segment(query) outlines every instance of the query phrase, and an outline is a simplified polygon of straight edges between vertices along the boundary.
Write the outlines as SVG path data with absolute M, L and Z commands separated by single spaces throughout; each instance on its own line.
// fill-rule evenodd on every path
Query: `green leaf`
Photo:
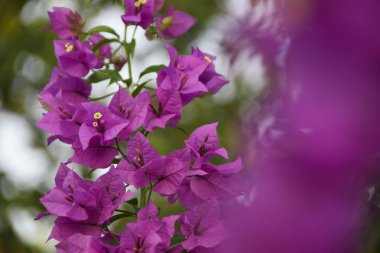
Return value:
M 98 82 L 110 79 L 110 84 L 120 80 L 122 80 L 122 78 L 119 73 L 119 72 L 115 70 L 105 69 L 103 70 L 96 71 L 88 77 L 87 82 L 90 83 L 98 83 Z
M 185 241 L 185 237 L 183 236 L 173 236 L 171 241 L 171 245 L 175 245 L 180 243 L 184 241 Z
M 134 39 L 132 39 L 132 41 L 128 43 L 127 42 L 123 42 L 123 45 L 128 54 L 132 57 L 134 56 L 136 44 L 136 40 Z
M 129 212 L 124 212 L 120 214 L 117 214 L 111 217 L 108 224 L 110 224 L 122 218 L 131 217 L 135 217 L 136 215 L 135 213 Z
M 183 133 L 188 139 L 189 135 L 188 132 L 184 129 L 180 127 L 176 127 L 176 129 Z
M 130 87 L 131 83 L 132 85 L 132 80 L 133 79 L 129 78 L 122 81 L 125 83 L 126 83 L 127 87 Z
M 130 205 L 134 210 L 137 214 L 140 209 L 138 206 L 138 199 L 136 198 L 134 198 L 125 202 Z
M 87 32 L 88 36 L 89 35 L 93 34 L 97 32 L 102 32 L 109 33 L 114 35 L 119 39 L 120 37 L 119 36 L 114 29 L 108 26 L 106 26 L 100 25 L 102 26 L 97 26 L 93 28 L 88 31 Z
M 135 88 L 132 93 L 132 96 L 135 97 L 138 95 L 148 82 L 152 80 L 151 79 L 149 80 L 148 80 L 142 83 Z
M 140 79 L 145 75 L 151 73 L 156 73 L 160 70 L 167 67 L 165 66 L 167 65 L 153 65 L 148 67 L 140 73 L 139 79 Z
M 138 199 L 136 198 L 132 198 L 134 199 L 131 199 L 127 201 L 126 202 L 131 205 L 137 206 L 138 202 Z

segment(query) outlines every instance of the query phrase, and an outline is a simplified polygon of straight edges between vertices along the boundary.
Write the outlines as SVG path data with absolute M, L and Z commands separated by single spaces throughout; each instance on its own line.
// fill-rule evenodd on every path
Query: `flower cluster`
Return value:
M 55 181 L 56 186 L 40 199 L 47 211 L 40 214 L 37 219 L 50 215 L 57 216 L 50 238 L 60 242 L 56 245 L 57 252 L 170 252 L 220 252 L 222 243 L 228 236 L 220 214 L 220 205 L 241 194 L 237 173 L 242 167 L 240 159 L 217 166 L 209 161 L 214 157 L 228 158 L 228 152 L 218 144 L 217 123 L 203 125 L 191 133 L 181 149 L 162 155 L 151 145 L 147 135 L 156 128 L 178 127 L 183 107 L 197 97 L 218 92 L 228 81 L 215 70 L 215 57 L 194 47 L 191 54 L 182 56 L 170 45 L 166 46 L 170 59 L 169 66 L 158 65 L 150 66 L 139 76 L 157 71 L 157 87 L 151 92 L 145 89 L 146 83 L 134 83 L 131 69 L 135 40 L 127 41 L 127 35 L 123 39 L 110 27 L 100 26 L 83 32 L 84 21 L 80 15 L 65 8 L 55 8 L 49 14 L 51 26 L 60 39 L 53 42 L 59 67 L 53 69 L 50 81 L 40 93 L 40 101 L 46 112 L 36 125 L 49 134 L 48 143 L 58 140 L 71 146 L 74 155 L 59 166 Z M 127 27 L 146 29 L 146 37 L 168 39 L 180 36 L 193 26 L 195 19 L 188 14 L 169 7 L 167 14 L 155 17 L 165 2 L 157 0 L 125 0 L 126 13 L 121 18 Z M 187 212 L 158 219 L 158 209 L 150 200 L 152 192 L 167 198 L 170 203 L 178 202 L 188 208 Z M 91 98 L 91 83 L 106 80 L 119 86 L 118 91 L 99 98 Z M 81 178 L 74 170 L 68 167 L 71 162 L 93 169 L 108 171 L 94 181 Z M 123 233 L 112 232 L 109 227 L 114 221 L 125 217 L 135 218 L 135 222 L 128 222 Z M 128 64 L 129 78 L 124 80 L 119 73 L 124 64 Z M 109 96 L 113 96 L 108 104 L 97 102 Z M 125 58 L 115 54 L 123 47 L 125 52 Z M 102 32 L 116 37 L 111 39 L 103 37 Z M 111 48 L 112 43 L 120 45 L 115 49 Z M 180 229 L 174 227 L 178 221 Z

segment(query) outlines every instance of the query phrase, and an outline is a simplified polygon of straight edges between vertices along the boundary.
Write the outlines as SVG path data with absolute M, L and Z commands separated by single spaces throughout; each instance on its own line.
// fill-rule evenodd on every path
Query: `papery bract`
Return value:
M 219 219 L 219 208 L 217 202 L 214 200 L 207 203 L 196 206 L 192 208 L 188 211 L 183 214 L 180 218 L 181 228 L 182 233 L 185 235 L 186 239 L 181 245 L 187 250 L 191 250 L 197 247 L 213 248 L 219 244 L 225 239 L 227 235 L 226 230 L 222 223 Z
M 204 72 L 200 75 L 199 79 L 207 88 L 210 94 L 214 94 L 218 92 L 221 88 L 229 82 L 224 76 L 216 72 L 214 62 L 216 59 L 216 57 L 209 54 L 203 53 L 200 49 L 196 48 L 192 48 L 192 56 L 197 57 L 197 58 L 205 61 L 208 62 L 208 65 Z
M 180 36 L 187 32 L 196 22 L 196 19 L 190 15 L 184 12 L 175 10 L 171 5 L 168 11 L 165 15 L 158 17 L 156 22 L 158 34 L 165 39 L 172 39 Z
M 85 23 L 80 14 L 71 10 L 67 8 L 61 7 L 53 7 L 53 11 L 49 11 L 48 13 L 51 23 L 51 27 L 48 27 L 55 31 L 59 38 L 64 39 L 70 39 L 74 37 L 78 37 L 80 34 Z
M 58 60 L 59 66 L 72 76 L 78 77 L 82 77 L 86 75 L 90 70 L 103 67 L 103 63 L 102 59 L 97 56 L 92 52 L 92 48 L 89 42 L 83 42 L 76 40 L 55 40 L 54 43 L 55 54 Z
M 150 25 L 153 23 L 153 19 L 155 10 L 155 4 L 156 0 L 125 0 L 125 9 L 126 7 L 125 13 L 122 17 L 123 22 L 127 25 L 134 24 L 134 25 L 138 25 L 145 29 Z
M 209 159 L 214 156 L 220 156 L 228 159 L 227 151 L 223 148 L 219 148 L 219 140 L 216 129 L 218 123 L 211 123 L 213 124 L 208 124 L 200 127 L 193 131 L 189 138 L 185 142 L 186 146 L 190 149 L 191 153 L 195 159 L 195 163 L 193 164 L 193 168 L 200 168 Z
M 78 104 L 87 101 L 92 89 L 91 85 L 86 84 L 82 79 L 72 76 L 67 73 L 62 69 L 57 67 L 53 69 L 51 77 L 48 84 L 44 88 L 39 94 L 41 104 L 48 110 L 53 107 L 57 100 L 61 100 L 67 103 Z
M 170 45 L 166 45 L 170 59 L 169 67 L 158 72 L 157 83 L 159 87 L 167 90 L 174 89 L 178 90 L 181 96 L 182 104 L 185 105 L 191 102 L 195 98 L 207 93 L 208 89 L 199 81 L 199 76 L 204 72 L 208 65 L 208 62 L 189 55 L 181 56 L 180 57 L 178 53 L 175 48 Z
M 80 106 L 67 104 L 58 100 L 57 99 L 53 108 L 52 108 L 46 113 L 43 116 L 40 120 L 36 122 L 36 126 L 45 131 L 53 135 L 54 138 L 59 138 L 63 143 L 73 144 L 77 140 L 80 127 L 85 120 L 85 113 L 84 109 Z
M 103 45 L 98 49 L 98 54 L 102 59 L 107 58 L 111 58 L 112 56 L 112 51 L 111 47 L 109 43 L 107 43 Z M 88 39 L 92 45 L 93 46 L 94 46 L 106 38 L 99 33 L 93 33 L 95 34 L 91 34 Z
M 171 127 L 175 127 L 177 125 L 180 118 L 182 106 L 181 98 L 179 92 L 175 88 L 165 89 L 161 88 L 157 88 L 155 91 L 158 106 L 156 108 L 151 101 L 149 105 L 147 116 L 145 120 L 144 125 L 146 130 L 151 131 L 156 127 L 165 128 L 168 123 Z
M 143 125 L 148 111 L 149 102 L 151 101 L 150 95 L 147 91 L 140 93 L 134 98 L 131 95 L 121 88 L 119 88 L 118 92 L 114 95 L 108 107 L 111 111 L 113 113 L 121 118 L 127 120 L 128 124 L 121 132 L 119 135 L 119 139 L 128 139 L 132 132 L 136 130 Z

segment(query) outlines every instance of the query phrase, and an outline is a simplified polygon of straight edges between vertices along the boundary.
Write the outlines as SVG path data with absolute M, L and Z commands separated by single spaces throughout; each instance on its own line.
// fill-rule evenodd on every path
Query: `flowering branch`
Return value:
M 170 45 L 166 46 L 170 60 L 168 67 L 162 64 L 150 66 L 140 73 L 137 83 L 133 83 L 132 60 L 136 44 L 135 33 L 138 26 L 145 30 L 148 39 L 171 39 L 181 36 L 194 25 L 195 19 L 188 14 L 169 7 L 166 14 L 159 16 L 158 12 L 164 4 L 164 0 L 125 0 L 125 13 L 121 18 L 125 25 L 123 41 L 112 27 L 99 26 L 83 32 L 84 22 L 81 15 L 66 8 L 56 7 L 49 14 L 52 28 L 60 39 L 53 42 L 58 65 L 53 71 L 50 81 L 40 93 L 40 101 L 46 111 L 37 123 L 38 127 L 50 134 L 49 143 L 58 140 L 71 146 L 74 155 L 59 167 L 55 180 L 56 186 L 39 199 L 47 211 L 39 215 L 37 219 L 47 215 L 54 215 L 56 219 L 50 238 L 59 241 L 55 248 L 61 252 L 99 252 L 156 252 L 181 251 L 196 252 L 203 249 L 219 252 L 225 238 L 225 228 L 219 214 L 219 204 L 237 196 L 242 192 L 236 187 L 237 173 L 241 168 L 240 159 L 220 165 L 211 164 L 210 159 L 217 156 L 228 159 L 227 151 L 218 144 L 217 123 L 207 124 L 198 128 L 189 135 L 186 130 L 178 127 L 183 108 L 193 100 L 206 94 L 215 94 L 228 82 L 222 75 L 216 72 L 214 63 L 215 57 L 193 47 L 191 55 L 182 56 Z M 169 126 L 183 132 L 187 137 L 184 147 L 162 156 L 151 144 L 147 136 L 157 128 L 165 128 Z M 180 215 L 171 215 L 159 220 L 157 209 L 151 200 L 153 191 L 172 204 L 176 201 L 189 209 Z M 71 163 L 75 163 L 95 169 L 105 169 L 105 173 L 94 181 L 85 180 L 67 166 Z M 119 91 L 95 98 L 89 98 L 93 84 L 109 80 L 109 85 L 118 85 Z M 130 216 L 134 220 L 126 224 L 124 232 L 119 234 L 108 229 L 111 223 Z M 157 87 L 153 88 L 145 86 L 150 80 L 140 83 L 142 77 L 147 74 L 157 74 Z M 129 78 L 125 79 L 119 74 L 124 64 L 128 65 Z M 133 25 L 134 29 L 130 42 L 127 42 L 127 29 Z M 139 190 L 140 196 L 138 202 L 129 185 Z M 126 202 L 135 212 L 119 209 Z M 112 96 L 111 102 L 106 106 L 103 100 Z M 175 231 L 175 222 L 180 222 L 180 231 Z M 110 43 L 119 43 L 113 52 Z M 110 34 L 113 38 L 104 38 L 102 33 Z M 125 55 L 117 56 L 123 46 Z M 121 147 L 120 142 L 127 143 L 126 149 Z M 181 238 L 181 242 L 176 245 L 176 238 Z

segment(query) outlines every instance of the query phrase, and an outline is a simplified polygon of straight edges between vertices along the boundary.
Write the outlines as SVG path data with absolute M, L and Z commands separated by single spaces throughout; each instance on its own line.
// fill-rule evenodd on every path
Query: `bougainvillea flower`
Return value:
M 74 152 L 73 156 L 68 161 L 83 165 L 93 168 L 105 168 L 110 166 L 115 157 L 118 155 L 118 151 L 113 147 L 114 142 L 112 141 L 104 142 L 100 143 L 100 139 L 94 138 L 88 143 L 88 146 L 85 150 L 78 139 L 73 143 L 72 148 Z
M 162 242 L 160 237 L 157 233 L 157 227 L 153 226 L 147 220 L 146 222 L 132 223 L 128 223 L 125 230 L 121 236 L 120 245 L 121 252 L 129 252 L 127 253 L 139 252 L 154 253 L 157 245 Z
M 159 154 L 144 135 L 139 132 L 133 137 L 129 140 L 126 152 L 126 159 L 122 159 L 118 165 L 118 169 L 121 171 L 124 171 L 124 179 L 128 184 L 133 185 L 138 188 L 146 186 L 149 182 L 148 178 L 144 176 L 143 172 L 145 169 L 146 165 L 150 164 L 152 161 L 160 158 Z M 140 175 L 136 174 L 138 170 Z
M 161 157 L 151 144 L 147 138 L 139 132 L 129 141 L 126 153 L 127 159 L 123 159 L 118 166 L 119 171 L 124 171 L 123 178 L 127 183 L 136 187 L 137 188 L 143 188 L 152 183 L 154 191 L 162 195 L 171 195 L 176 193 L 186 175 L 189 165 L 183 162 L 172 154 L 165 157 Z
M 102 146 L 108 146 L 110 142 L 112 143 L 117 136 L 124 128 L 128 126 L 128 122 L 125 120 L 115 115 L 105 106 L 99 103 L 91 102 L 86 103 L 81 104 L 87 112 L 85 123 L 80 127 L 79 134 L 79 138 L 83 149 L 87 149 L 89 146 L 92 139 L 97 139 Z
M 183 106 L 192 101 L 194 98 L 202 95 L 207 93 L 208 89 L 199 80 L 199 76 L 204 72 L 208 65 L 208 62 L 189 55 L 183 56 L 179 56 L 179 55 L 175 48 L 170 45 L 166 45 L 170 59 L 169 67 L 159 71 L 157 79 L 157 83 L 159 87 L 165 89 L 169 89 L 173 88 L 178 90 L 180 94 Z
M 55 40 L 54 43 L 55 54 L 58 60 L 59 66 L 72 76 L 81 77 L 85 76 L 91 69 L 101 68 L 103 65 L 103 60 L 92 52 L 92 48 L 89 42 L 83 42 L 76 40 Z
M 191 250 L 197 247 L 212 248 L 218 245 L 225 239 L 227 235 L 226 230 L 221 221 L 219 220 L 220 212 L 218 204 L 215 200 L 194 207 L 185 213 L 181 215 L 180 220 L 181 230 L 184 235 L 186 239 L 182 244 L 183 248 L 187 250 Z
M 111 168 L 107 173 L 100 177 L 94 182 L 81 179 L 76 173 L 65 165 L 61 164 L 55 180 L 57 186 L 41 197 L 41 202 L 47 209 L 49 213 L 62 217 L 66 217 L 76 221 L 82 221 L 86 220 L 96 222 L 103 222 L 107 220 L 118 206 L 130 196 L 130 193 L 127 194 L 123 182 L 115 168 Z M 99 211 L 95 214 L 91 212 L 95 209 Z
M 126 8 L 125 13 L 122 17 L 123 22 L 127 25 L 138 25 L 145 29 L 152 24 L 154 16 L 155 8 L 155 0 L 125 0 L 125 6 Z
M 78 222 L 80 221 L 75 221 L 69 218 L 63 217 L 59 217 L 54 221 L 54 226 L 50 235 L 48 239 L 54 239 L 59 241 L 63 241 L 66 240 L 74 234 L 78 233 L 84 235 L 96 237 L 100 236 L 103 230 L 100 226 L 97 226 L 86 221 Z M 96 210 L 92 211 L 96 213 Z
M 51 26 L 49 28 L 54 30 L 58 37 L 62 39 L 70 39 L 74 37 L 78 37 L 80 34 L 85 23 L 80 14 L 71 10 L 67 8 L 61 7 L 54 7 L 52 12 L 48 12 L 48 14 L 51 22 Z
M 224 176 L 227 176 L 235 174 L 239 172 L 243 167 L 242 162 L 240 157 L 238 157 L 235 161 L 218 165 L 211 164 L 209 163 L 203 164 L 202 169 L 203 171 L 210 172 L 216 172 Z
M 236 176 L 229 176 L 227 177 L 222 175 L 217 172 L 213 172 L 205 175 L 195 175 L 191 177 L 190 182 L 190 188 L 193 193 L 200 199 L 206 202 L 212 199 L 224 200 L 226 201 L 230 200 L 235 197 L 236 197 L 241 193 L 239 185 L 239 178 Z
M 171 5 L 165 15 L 158 17 L 156 22 L 157 26 L 157 31 L 160 36 L 165 39 L 172 39 L 180 36 L 187 32 L 196 22 L 196 19 L 190 15 L 184 12 L 175 10 Z
M 46 113 L 43 116 L 40 120 L 36 122 L 36 126 L 45 131 L 51 134 L 56 138 L 61 140 L 62 142 L 70 144 L 74 143 L 78 138 L 79 129 L 82 124 L 85 120 L 85 113 L 84 109 L 80 106 L 72 105 L 64 103 L 60 101 L 55 101 L 55 106 Z
M 45 207 L 49 213 L 62 218 L 57 221 L 52 233 L 51 237 L 60 240 L 67 238 L 66 232 L 77 227 L 85 230 L 89 229 L 91 231 L 90 235 L 96 234 L 98 230 L 89 228 L 83 225 L 90 225 L 95 226 L 103 223 L 107 221 L 118 206 L 133 194 L 129 192 L 126 192 L 123 181 L 117 169 L 113 167 L 105 174 L 97 179 L 95 182 L 85 180 L 81 178 L 72 170 L 65 165 L 61 164 L 55 179 L 56 187 L 51 190 L 41 198 L 41 202 Z M 81 233 L 79 228 L 76 233 Z
M 99 48 L 97 52 L 98 54 L 102 59 L 107 58 L 111 58 L 112 56 L 112 51 L 111 47 L 109 43 L 106 43 Z M 102 41 L 105 37 L 101 35 L 101 34 L 97 32 L 98 33 L 91 34 L 88 39 L 90 42 L 92 46 L 93 46 Z
M 49 82 L 39 94 L 41 104 L 48 110 L 55 104 L 57 100 L 61 100 L 67 103 L 78 104 L 87 101 L 92 89 L 91 85 L 86 84 L 83 79 L 72 76 L 67 74 L 66 72 L 59 68 L 55 67 L 52 72 Z
M 156 127 L 163 128 L 168 124 L 172 127 L 175 127 L 178 123 L 181 114 L 182 104 L 181 98 L 179 92 L 174 88 L 166 89 L 160 88 L 155 89 L 155 92 L 158 106 L 156 107 L 150 102 L 146 119 L 145 118 L 144 126 L 146 130 L 151 131 Z
M 157 208 L 150 202 L 145 207 L 139 211 L 137 221 L 133 223 L 128 223 L 126 229 L 120 237 L 120 252 L 144 252 L 148 253 L 163 252 L 167 252 L 173 235 L 175 230 L 174 225 L 178 217 L 177 215 L 165 217 L 161 222 L 157 217 L 158 213 Z
M 127 92 L 123 88 L 119 88 L 119 90 L 113 97 L 108 107 L 112 113 L 124 119 L 128 122 L 128 126 L 122 130 L 118 137 L 121 139 L 128 139 L 131 133 L 141 127 L 145 120 L 148 110 L 148 105 L 151 100 L 150 95 L 147 91 L 140 93 L 134 98 Z
M 165 0 L 155 0 L 154 6 L 154 10 L 156 14 L 163 6 L 165 1 Z
M 192 48 L 192 56 L 196 57 L 201 60 L 208 62 L 208 65 L 205 71 L 200 75 L 199 79 L 207 88 L 210 94 L 214 94 L 218 92 L 221 88 L 229 82 L 224 76 L 216 72 L 215 69 L 214 61 L 216 60 L 216 57 L 209 54 L 207 54 L 203 52 L 197 48 Z
M 185 178 L 178 189 L 176 194 L 170 195 L 168 198 L 169 203 L 174 204 L 177 200 L 183 205 L 190 208 L 191 207 L 204 203 L 205 202 L 194 194 L 190 187 L 190 180 L 189 178 Z
M 71 252 L 82 253 L 95 252 L 100 253 L 104 253 L 111 252 L 108 250 L 109 246 L 104 245 L 100 239 L 96 237 L 85 235 L 79 233 L 75 233 L 66 239 L 55 246 L 56 248 L 57 253 L 64 253 Z
M 148 139 L 142 134 L 139 131 L 128 143 L 127 149 L 126 151 L 126 155 L 128 159 L 136 168 L 140 168 L 156 159 L 160 158 L 159 154 L 156 150 L 150 143 Z
M 218 123 L 212 123 L 210 124 L 204 125 L 196 129 L 185 142 L 186 145 L 190 150 L 195 160 L 194 165 L 193 163 L 193 168 L 198 169 L 209 159 L 214 156 L 220 156 L 228 159 L 227 151 L 223 148 L 219 148 L 219 139 L 217 134 L 217 130 L 216 130 Z
M 146 174 L 152 183 L 154 182 L 153 190 L 158 193 L 162 195 L 170 195 L 176 193 L 182 182 L 185 177 L 186 167 L 184 167 L 182 163 L 178 158 L 165 157 L 158 160 L 155 160 L 152 164 L 147 166 L 146 170 Z

